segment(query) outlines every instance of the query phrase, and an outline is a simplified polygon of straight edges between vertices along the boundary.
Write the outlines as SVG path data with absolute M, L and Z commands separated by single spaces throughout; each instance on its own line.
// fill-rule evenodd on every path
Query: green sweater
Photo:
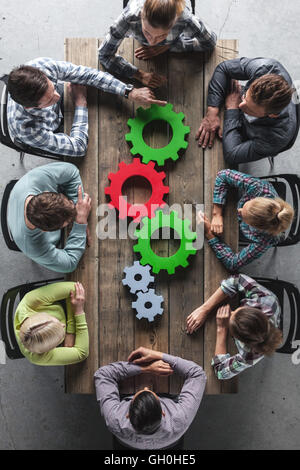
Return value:
M 70 300 L 70 291 L 75 290 L 75 286 L 74 282 L 60 282 L 44 286 L 27 293 L 19 304 L 15 314 L 14 326 L 16 338 L 22 353 L 28 360 L 34 364 L 44 366 L 53 366 L 74 364 L 82 361 L 88 357 L 89 349 L 89 342 L 88 329 L 84 312 L 82 315 L 74 315 L 72 306 Z M 58 347 L 42 354 L 32 353 L 25 348 L 21 342 L 19 334 L 20 328 L 25 319 L 38 312 L 44 312 L 56 318 L 61 322 L 66 325 L 66 333 L 71 333 L 76 335 L 75 343 L 74 347 Z M 66 299 L 67 319 L 62 305 L 57 302 Z

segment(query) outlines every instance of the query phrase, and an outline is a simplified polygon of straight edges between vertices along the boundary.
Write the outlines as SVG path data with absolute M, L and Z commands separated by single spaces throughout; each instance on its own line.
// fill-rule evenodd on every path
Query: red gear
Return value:
M 111 182 L 110 186 L 105 188 L 105 193 L 111 196 L 110 208 L 115 208 L 119 210 L 119 218 L 124 219 L 128 216 L 133 218 L 136 223 L 140 222 L 141 218 L 145 216 L 152 218 L 155 216 L 156 209 L 165 205 L 163 200 L 164 194 L 169 193 L 169 186 L 164 186 L 163 181 L 166 176 L 165 172 L 158 172 L 154 169 L 155 163 L 151 161 L 147 164 L 142 164 L 138 158 L 134 158 L 132 163 L 127 165 L 124 161 L 119 163 L 119 171 L 116 173 L 109 173 L 108 178 Z M 122 188 L 125 182 L 133 176 L 141 176 L 147 179 L 151 185 L 152 189 L 152 193 L 150 199 L 144 204 L 138 204 L 130 205 L 122 196 Z

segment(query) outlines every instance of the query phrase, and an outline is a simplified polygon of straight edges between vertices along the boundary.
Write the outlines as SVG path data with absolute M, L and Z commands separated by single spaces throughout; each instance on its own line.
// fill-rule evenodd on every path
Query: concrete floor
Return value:
M 186 437 L 186 449 L 300 449 L 300 383 L 299 379 L 300 367 L 292 364 L 290 356 L 276 354 L 273 358 L 267 359 L 240 376 L 240 390 L 238 395 L 205 397 L 197 416 Z M 111 449 L 111 438 L 98 411 L 95 396 L 70 396 L 63 393 L 63 368 L 38 368 L 24 360 L 8 362 L 0 367 L 0 449 Z M 48 56 L 59 59 L 64 59 L 64 37 L 101 37 L 121 10 L 121 1 L 91 0 L 53 0 L 47 1 L 29 0 L 25 3 L 21 0 L 0 1 L 0 75 L 9 71 L 14 66 L 39 56 Z M 286 2 L 279 0 L 209 0 L 196 0 L 196 12 L 223 38 L 238 38 L 240 42 L 240 54 L 246 56 L 268 56 L 277 58 L 286 66 L 295 80 L 300 79 L 300 63 L 298 59 L 298 48 L 300 44 L 300 30 L 298 26 L 300 15 L 300 1 Z M 296 283 L 300 287 L 299 246 L 271 250 L 246 270 L 251 275 L 275 277 Z M 9 288 L 25 281 L 54 277 L 54 273 L 46 271 L 19 253 L 9 252 L 0 237 L 1 284 L 0 295 Z M 46 162 L 38 158 L 26 156 L 23 166 L 15 152 L 1 146 L 0 194 L 10 179 L 20 177 L 30 169 Z M 276 159 L 273 174 L 285 172 L 298 174 L 300 169 L 299 157 L 300 143 L 299 138 L 294 148 Z M 240 169 L 258 176 L 270 174 L 270 168 L 266 161 Z

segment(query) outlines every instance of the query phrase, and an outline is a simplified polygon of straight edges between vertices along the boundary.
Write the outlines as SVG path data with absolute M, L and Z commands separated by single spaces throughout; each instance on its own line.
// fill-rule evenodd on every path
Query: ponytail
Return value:
M 230 323 L 230 331 L 232 336 L 243 342 L 253 351 L 257 353 L 269 356 L 273 354 L 282 342 L 282 332 L 269 322 L 268 318 L 260 309 L 246 306 L 240 308 L 233 317 Z
M 248 217 L 247 217 L 249 225 L 275 236 L 283 232 L 288 229 L 292 222 L 294 217 L 294 209 L 285 201 L 279 198 L 275 198 L 273 199 L 265 197 L 258 197 L 251 200 L 251 204 L 248 210 Z

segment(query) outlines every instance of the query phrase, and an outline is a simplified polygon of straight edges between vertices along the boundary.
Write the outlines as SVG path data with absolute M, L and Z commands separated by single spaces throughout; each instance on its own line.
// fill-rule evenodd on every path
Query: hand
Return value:
M 75 294 L 73 290 L 71 290 L 70 295 L 70 301 L 72 306 L 74 310 L 74 314 L 77 315 L 84 313 L 85 295 L 85 291 L 83 286 L 80 282 L 76 282 L 75 285 Z
M 167 51 L 170 47 L 170 45 L 165 45 L 163 46 L 143 46 L 135 50 L 135 57 L 138 59 L 142 60 L 146 60 L 150 59 L 150 58 L 161 54 Z
M 198 145 L 205 149 L 207 147 L 212 148 L 215 139 L 216 133 L 222 140 L 221 120 L 218 114 L 220 109 L 211 107 L 210 109 L 209 107 L 207 113 L 201 123 L 198 131 L 195 138 L 198 140 Z
M 217 329 L 220 330 L 225 330 L 227 331 L 229 327 L 229 322 L 231 314 L 231 309 L 228 303 L 227 305 L 226 305 L 219 308 L 218 307 L 216 318 Z
M 200 328 L 205 322 L 207 318 L 207 316 L 209 312 L 202 306 L 200 306 L 191 313 L 187 318 L 187 331 L 190 335 L 191 334 Z
M 75 334 L 67 333 L 66 332 L 65 339 L 63 345 L 65 347 L 74 347 L 75 341 Z
M 168 376 L 172 374 L 173 374 L 173 370 L 169 364 L 161 360 L 158 360 L 146 366 L 142 367 L 142 371 L 145 373 L 148 373 L 160 376 Z
M 72 99 L 74 106 L 87 107 L 87 90 L 86 86 L 77 84 L 70 83 L 72 84 L 68 84 L 68 89 L 71 94 Z
M 212 234 L 221 235 L 223 232 L 223 216 L 219 214 L 218 215 L 214 215 L 211 222 L 211 231 L 214 233 Z
M 87 224 L 87 220 L 90 212 L 91 210 L 91 199 L 90 197 L 86 192 L 84 198 L 82 196 L 82 188 L 80 184 L 78 187 L 78 198 L 76 206 L 76 209 L 77 213 L 75 221 L 79 224 Z
M 141 70 L 138 70 L 134 76 L 134 78 L 138 80 L 142 83 L 148 87 L 155 88 L 157 88 L 163 85 L 167 82 L 167 78 L 154 72 L 145 72 Z
M 157 105 L 163 106 L 167 104 L 167 102 L 165 101 L 156 100 L 154 93 L 150 89 L 145 87 L 146 88 L 138 88 L 140 89 L 135 88 L 129 93 L 128 98 L 130 100 L 149 107 L 152 104 L 159 104 Z
M 161 360 L 163 356 L 163 353 L 150 349 L 142 347 L 139 347 L 139 348 L 135 350 L 129 355 L 128 360 L 129 362 L 133 362 L 135 364 L 143 364 L 150 363 L 154 361 Z
M 196 218 L 198 224 L 203 223 L 204 223 L 204 234 L 207 239 L 211 239 L 214 238 L 214 234 L 212 232 L 211 228 L 211 224 L 209 220 L 205 214 L 201 211 L 200 210 L 197 214 Z
M 241 95 L 242 89 L 240 84 L 236 80 L 232 80 L 231 83 L 231 91 L 227 96 L 225 101 L 225 105 L 226 109 L 238 109 L 240 104 L 242 101 Z

